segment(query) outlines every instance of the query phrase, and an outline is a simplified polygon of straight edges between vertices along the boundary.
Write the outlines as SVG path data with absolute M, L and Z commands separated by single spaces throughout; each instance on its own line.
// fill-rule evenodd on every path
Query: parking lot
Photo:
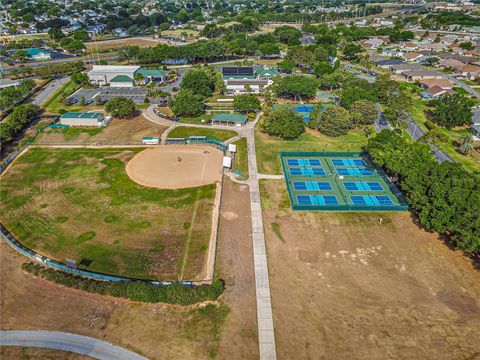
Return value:
M 143 104 L 147 95 L 147 89 L 139 87 L 99 87 L 101 88 L 89 89 L 81 89 L 74 93 L 69 98 L 77 102 L 84 98 L 87 104 L 96 102 L 99 97 L 103 103 L 107 102 L 111 98 L 117 96 L 128 98 L 134 101 L 135 104 Z M 152 103 L 154 99 L 150 98 L 149 99 Z M 156 101 L 153 103 L 157 103 Z

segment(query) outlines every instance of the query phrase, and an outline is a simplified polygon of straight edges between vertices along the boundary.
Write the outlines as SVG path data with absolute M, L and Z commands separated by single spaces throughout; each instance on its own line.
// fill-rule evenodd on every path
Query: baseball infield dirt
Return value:
M 209 146 L 171 145 L 149 148 L 141 152 L 129 161 L 126 167 L 126 171 L 129 177 L 137 183 L 146 186 L 167 189 L 177 189 L 194 187 L 213 183 L 221 180 L 223 154 L 218 150 Z

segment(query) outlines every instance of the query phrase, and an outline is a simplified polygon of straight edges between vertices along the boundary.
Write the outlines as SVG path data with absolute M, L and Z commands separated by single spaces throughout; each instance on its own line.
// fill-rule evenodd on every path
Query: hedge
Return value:
M 61 272 L 50 268 L 46 268 L 38 264 L 30 262 L 22 264 L 22 269 L 32 274 L 61 285 L 103 295 L 108 295 L 121 298 L 126 298 L 133 301 L 156 303 L 163 303 L 185 305 L 189 305 L 206 301 L 212 301 L 217 299 L 224 291 L 224 283 L 220 280 L 215 280 L 211 285 L 189 286 L 176 284 L 166 285 L 154 285 L 147 282 L 141 281 L 108 282 L 85 278 L 72 274 Z

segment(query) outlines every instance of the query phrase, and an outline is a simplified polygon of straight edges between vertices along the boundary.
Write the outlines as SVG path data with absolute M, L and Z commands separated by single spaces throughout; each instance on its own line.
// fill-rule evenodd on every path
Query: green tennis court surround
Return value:
M 362 153 L 334 152 L 281 152 L 281 160 L 291 204 L 294 210 L 375 211 L 407 211 L 407 204 L 400 192 L 381 169 L 375 167 L 373 163 Z

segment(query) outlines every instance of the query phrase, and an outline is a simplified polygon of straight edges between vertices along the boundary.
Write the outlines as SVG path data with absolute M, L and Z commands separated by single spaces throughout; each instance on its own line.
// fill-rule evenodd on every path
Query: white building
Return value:
M 71 126 L 75 126 L 96 127 L 107 126 L 111 119 L 111 116 L 105 117 L 103 113 L 99 112 L 67 112 L 60 117 L 59 123 L 63 125 Z
M 93 65 L 93 68 L 87 73 L 89 78 L 90 83 L 100 85 L 105 85 L 109 84 L 115 87 L 133 87 L 136 82 L 136 75 L 141 75 L 141 80 L 137 80 L 142 84 L 146 84 L 152 81 L 156 81 L 161 82 L 165 81 L 166 74 L 164 71 L 156 69 L 142 69 L 138 66 L 105 65 Z

